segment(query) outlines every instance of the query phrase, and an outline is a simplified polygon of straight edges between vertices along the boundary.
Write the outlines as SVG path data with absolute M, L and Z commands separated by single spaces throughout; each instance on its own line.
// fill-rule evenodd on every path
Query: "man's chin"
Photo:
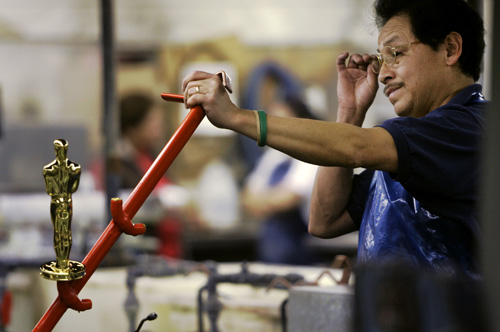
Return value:
M 403 107 L 400 106 L 402 105 L 398 105 L 397 101 L 394 105 L 393 103 L 395 113 L 398 117 L 402 117 L 409 116 L 409 115 L 411 112 L 407 109 Z

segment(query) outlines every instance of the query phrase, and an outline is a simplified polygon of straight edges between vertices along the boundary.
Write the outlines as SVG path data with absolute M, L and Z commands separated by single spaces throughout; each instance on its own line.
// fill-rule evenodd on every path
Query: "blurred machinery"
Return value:
M 139 258 L 136 264 L 127 269 L 126 285 L 128 292 L 124 305 L 129 325 L 129 331 L 133 332 L 137 322 L 138 313 L 141 306 L 136 289 L 137 282 L 142 278 L 155 278 L 181 286 L 180 279 L 168 277 L 179 276 L 193 278 L 191 274 L 197 274 L 197 286 L 193 282 L 189 288 L 191 299 L 196 302 L 196 308 L 192 308 L 192 315 L 196 314 L 196 331 L 200 332 L 205 331 L 216 332 L 228 330 L 220 327 L 219 319 L 224 312 L 224 325 L 227 329 L 229 323 L 239 321 L 241 327 L 234 327 L 232 331 L 245 331 L 248 318 L 241 315 L 245 307 L 252 311 L 258 311 L 258 304 L 252 302 L 245 290 L 253 290 L 256 297 L 267 302 L 266 308 L 261 308 L 262 316 L 267 318 L 268 327 L 254 323 L 259 331 L 338 331 L 351 332 L 354 306 L 353 286 L 349 284 L 351 273 L 350 263 L 345 265 L 344 269 L 334 268 L 275 266 L 243 262 L 239 264 L 219 264 L 215 262 L 173 261 L 158 257 L 144 256 Z M 168 312 L 173 315 L 175 304 L 166 302 L 161 305 L 147 307 L 158 312 Z M 173 331 L 180 331 L 178 322 L 166 318 L 161 328 Z M 278 290 L 280 295 L 278 299 L 269 297 L 269 290 Z M 231 303 L 231 299 L 240 299 L 239 310 L 234 309 L 235 305 Z M 217 290 L 224 286 L 232 285 L 230 289 Z M 188 331 L 195 327 L 185 325 Z M 165 311 L 165 305 L 171 309 Z M 276 312 L 276 317 L 269 312 Z

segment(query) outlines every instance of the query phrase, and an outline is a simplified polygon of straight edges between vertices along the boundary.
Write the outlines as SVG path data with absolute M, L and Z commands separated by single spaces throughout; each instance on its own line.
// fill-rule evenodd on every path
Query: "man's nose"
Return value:
M 393 68 L 389 66 L 384 62 L 380 67 L 379 72 L 378 78 L 379 82 L 385 84 L 393 78 L 394 78 L 394 72 Z

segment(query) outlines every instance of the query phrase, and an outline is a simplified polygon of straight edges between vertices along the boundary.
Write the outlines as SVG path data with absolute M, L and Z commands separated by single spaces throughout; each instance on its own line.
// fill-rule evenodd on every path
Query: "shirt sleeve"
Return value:
M 390 175 L 401 183 L 414 197 L 425 205 L 428 210 L 439 215 L 444 215 L 450 213 L 466 214 L 468 211 L 451 211 L 456 209 L 466 208 L 460 206 L 459 201 L 468 202 L 474 199 L 475 191 L 474 185 L 478 170 L 477 164 L 480 130 L 479 125 L 471 115 L 466 107 L 459 105 L 438 108 L 423 118 L 416 118 L 406 117 L 387 120 L 382 125 L 393 137 L 398 155 L 398 172 Z
M 310 196 L 314 185 L 314 182 L 318 166 L 310 164 L 294 159 L 292 163 L 289 171 L 282 182 L 282 187 L 298 195 L 303 198 L 306 198 Z

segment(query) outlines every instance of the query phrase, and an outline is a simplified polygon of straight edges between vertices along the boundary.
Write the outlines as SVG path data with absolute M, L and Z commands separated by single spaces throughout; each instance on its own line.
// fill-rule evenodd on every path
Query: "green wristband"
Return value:
M 265 112 L 261 110 L 260 110 L 258 111 L 257 111 L 259 119 L 260 129 L 260 134 L 257 142 L 258 146 L 262 147 L 266 145 L 267 137 L 267 117 Z

